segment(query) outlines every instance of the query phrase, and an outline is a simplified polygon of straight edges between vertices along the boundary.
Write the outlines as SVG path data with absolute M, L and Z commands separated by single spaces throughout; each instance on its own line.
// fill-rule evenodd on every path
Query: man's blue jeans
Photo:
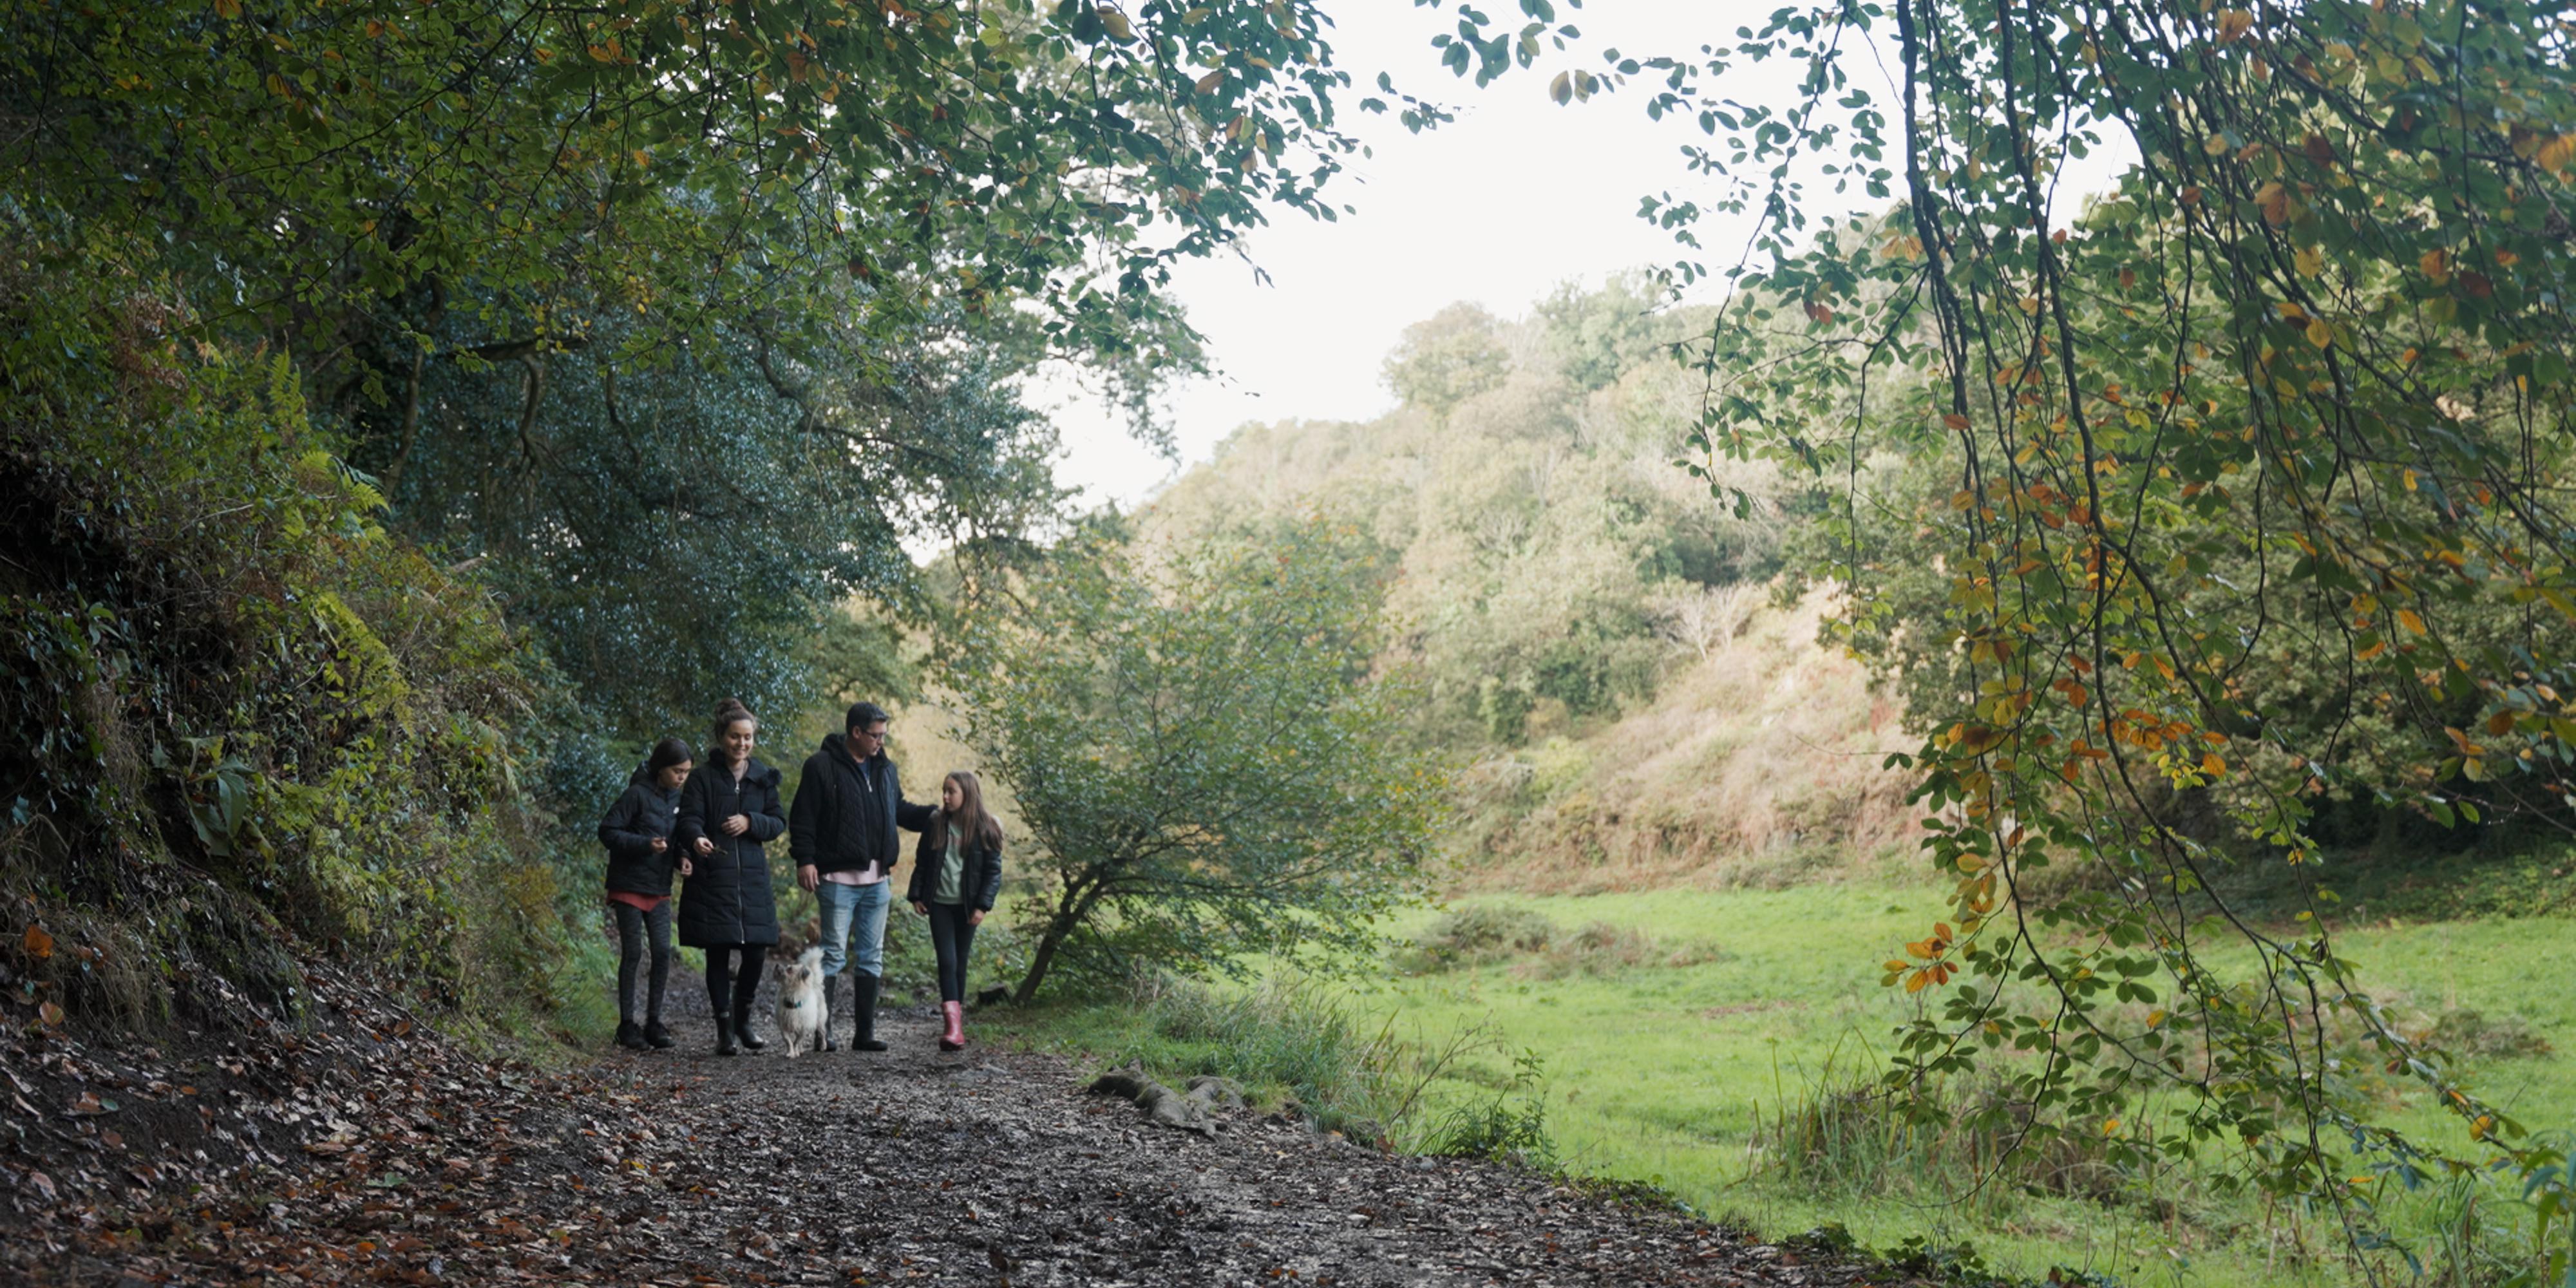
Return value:
M 883 975 L 882 940 L 890 904 L 890 881 L 855 886 L 823 881 L 815 889 L 820 911 L 822 943 L 822 971 L 826 977 L 842 973 L 845 961 L 871 976 Z

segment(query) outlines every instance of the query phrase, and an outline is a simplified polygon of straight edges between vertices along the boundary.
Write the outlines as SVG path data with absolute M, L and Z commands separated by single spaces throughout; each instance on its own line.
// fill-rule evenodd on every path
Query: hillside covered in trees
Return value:
M 1385 593 L 1394 634 L 1373 664 L 1417 689 L 1403 734 L 1458 759 L 1463 828 L 1448 843 L 1466 884 L 1581 890 L 1643 884 L 1772 882 L 1883 853 L 1909 835 L 1901 780 L 1881 769 L 1885 752 L 1906 746 L 1898 705 L 1820 633 L 1831 590 L 1804 586 L 1790 570 L 1816 539 L 1807 520 L 1818 501 L 1769 464 L 1747 464 L 1724 475 L 1741 506 L 1678 466 L 1705 394 L 1703 380 L 1675 359 L 1675 345 L 1710 324 L 1707 309 L 1673 308 L 1639 276 L 1587 288 L 1568 284 L 1514 320 L 1461 304 L 1409 326 L 1383 373 L 1401 406 L 1372 422 L 1247 425 L 1157 496 L 1137 521 L 1146 546 L 1317 516 L 1369 541 L 1389 570 Z

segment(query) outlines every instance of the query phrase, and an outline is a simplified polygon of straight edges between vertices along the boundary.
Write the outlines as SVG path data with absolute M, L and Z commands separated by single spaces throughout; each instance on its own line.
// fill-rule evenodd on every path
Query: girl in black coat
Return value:
M 671 878 L 675 869 L 685 876 L 691 869 L 682 851 L 673 845 L 681 786 L 693 769 L 691 748 L 679 738 L 667 738 L 657 744 L 598 826 L 598 837 L 609 854 L 606 872 L 607 901 L 616 920 L 620 950 L 618 1044 L 631 1049 L 666 1048 L 674 1045 L 662 1023 L 662 1012 L 671 961 Z M 642 1024 L 636 1020 L 635 989 L 640 963 L 650 948 L 649 999 Z
M 942 785 L 942 807 L 922 833 L 906 898 L 916 913 L 929 917 L 937 960 L 944 1021 L 941 1050 L 957 1051 L 965 1045 L 962 1016 L 968 963 L 975 930 L 993 907 L 1000 887 L 1002 834 L 998 821 L 984 808 L 978 777 L 966 770 L 949 773 Z
M 779 794 L 780 772 L 752 758 L 758 721 L 742 703 L 730 697 L 718 706 L 707 762 L 688 777 L 681 792 L 676 836 L 695 869 L 685 879 L 678 917 L 680 943 L 705 949 L 707 990 L 716 1021 L 719 1055 L 733 1055 L 738 1047 L 756 1050 L 767 1044 L 752 1032 L 752 1006 L 767 952 L 780 939 L 770 874 L 762 846 L 788 829 Z

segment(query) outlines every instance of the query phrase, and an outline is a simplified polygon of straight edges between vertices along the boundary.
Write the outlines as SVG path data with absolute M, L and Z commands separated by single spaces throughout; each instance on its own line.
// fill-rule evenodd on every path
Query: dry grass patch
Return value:
M 1458 889 L 1573 894 L 1660 887 L 1778 888 L 1824 877 L 1872 856 L 1904 850 L 1917 832 L 1904 777 L 1880 767 L 1888 751 L 1912 748 L 1893 698 L 1872 691 L 1863 665 L 1816 642 L 1827 599 L 1814 593 L 1791 609 L 1764 608 L 1735 636 L 1673 674 L 1651 705 L 1580 739 L 1558 739 L 1474 766 L 1460 781 L 1465 814 Z

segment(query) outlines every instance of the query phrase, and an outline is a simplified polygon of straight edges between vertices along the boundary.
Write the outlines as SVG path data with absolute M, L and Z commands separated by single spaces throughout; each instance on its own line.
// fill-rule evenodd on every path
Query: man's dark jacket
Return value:
M 790 853 L 796 866 L 814 866 L 819 873 L 863 870 L 874 861 L 882 875 L 890 878 L 901 855 L 898 827 L 920 832 L 929 826 L 936 811 L 932 806 L 904 801 L 896 765 L 881 751 L 862 764 L 851 757 L 844 734 L 824 737 L 820 749 L 806 760 L 789 814 Z

